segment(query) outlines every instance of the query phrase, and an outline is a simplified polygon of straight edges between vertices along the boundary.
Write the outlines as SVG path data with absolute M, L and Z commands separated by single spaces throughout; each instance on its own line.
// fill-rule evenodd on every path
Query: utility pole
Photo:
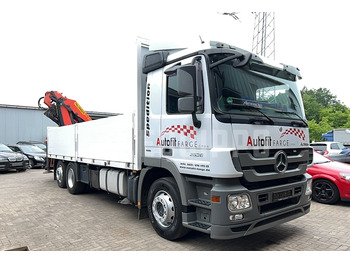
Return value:
M 255 17 L 254 28 L 252 51 L 257 54 L 265 57 L 275 59 L 275 16 L 274 12 L 253 12 Z

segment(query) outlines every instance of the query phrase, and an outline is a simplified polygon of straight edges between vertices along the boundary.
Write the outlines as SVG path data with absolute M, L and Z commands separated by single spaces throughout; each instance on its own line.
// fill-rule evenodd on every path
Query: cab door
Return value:
M 210 149 L 212 148 L 211 129 L 211 113 L 207 76 L 204 57 L 200 56 L 185 60 L 178 63 L 171 65 L 165 69 L 164 86 L 166 87 L 162 97 L 163 103 L 160 125 L 160 132 L 155 145 L 161 149 L 161 158 L 166 159 L 173 162 L 181 173 L 207 175 L 210 173 Z M 193 82 L 193 90 L 184 86 L 190 77 Z

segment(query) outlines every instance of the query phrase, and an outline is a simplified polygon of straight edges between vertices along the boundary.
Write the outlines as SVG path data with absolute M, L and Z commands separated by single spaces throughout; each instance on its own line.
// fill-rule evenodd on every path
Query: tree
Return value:
M 320 122 L 322 123 L 317 123 L 315 122 L 317 121 L 313 120 L 308 121 L 309 127 L 309 133 L 310 141 L 320 141 L 323 134 L 334 128 L 332 126 L 328 124 L 327 120 L 329 119 L 325 118 Z
M 316 99 L 317 98 L 308 92 L 303 93 L 302 91 L 302 96 L 304 104 L 306 119 L 311 120 L 315 120 L 316 122 L 316 123 L 320 121 L 321 117 L 320 118 L 320 113 L 323 107 L 322 106 Z
M 326 119 L 328 124 L 336 128 L 346 127 L 346 123 L 348 122 L 349 118 L 349 114 L 350 114 L 349 110 L 345 111 L 341 110 L 337 110 L 335 106 L 331 106 L 331 107 L 321 109 L 320 115 L 322 118 L 321 122 L 324 119 Z
M 305 87 L 302 89 L 302 93 L 309 95 L 315 98 L 316 101 L 323 107 L 328 107 L 332 105 L 341 104 L 341 103 L 338 99 L 337 101 L 337 97 L 330 92 L 331 91 L 325 88 L 311 89 L 307 89 L 309 88 Z
M 320 141 L 322 134 L 327 132 L 333 129 L 340 128 L 350 128 L 350 109 L 338 100 L 336 96 L 332 94 L 329 90 L 325 88 L 313 89 L 309 89 L 306 87 L 304 87 L 301 92 L 304 104 L 305 114 L 309 124 L 309 132 L 311 141 Z

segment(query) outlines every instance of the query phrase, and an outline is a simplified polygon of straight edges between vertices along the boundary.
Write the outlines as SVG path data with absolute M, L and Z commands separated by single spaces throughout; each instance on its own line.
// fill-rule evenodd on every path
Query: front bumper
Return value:
M 7 161 L 1 161 L 0 164 L 0 171 L 16 170 L 23 170 L 27 169 L 29 165 L 29 161 L 27 160 L 23 160 L 25 161 L 17 161 L 13 162 Z
M 212 239 L 231 239 L 245 236 L 256 233 L 287 222 L 300 217 L 310 212 L 310 202 L 308 204 L 294 208 L 286 210 L 277 214 L 267 216 L 245 223 L 239 224 L 235 224 L 223 226 L 219 225 L 212 225 L 210 234 Z
M 215 195 L 220 194 L 225 203 L 212 203 L 211 212 L 211 228 L 210 232 L 211 238 L 218 239 L 228 239 L 235 238 L 255 233 L 295 219 L 309 213 L 311 202 L 311 195 L 306 193 L 307 185 L 307 181 L 312 178 L 306 174 L 300 178 L 300 181 L 296 181 L 286 184 L 276 185 L 268 187 L 249 190 L 242 186 L 236 186 L 235 190 L 223 189 L 227 186 L 214 186 L 211 193 Z M 230 212 L 227 208 L 227 194 L 249 194 L 252 204 L 252 208 L 242 211 Z M 232 219 L 237 214 L 240 219 L 236 220 Z
M 266 186 L 266 184 L 255 184 L 253 188 L 249 185 L 242 186 L 240 179 L 224 180 L 226 179 L 217 179 L 214 183 L 211 189 L 210 194 L 214 202 L 205 199 L 191 200 L 188 202 L 196 207 L 194 212 L 183 213 L 183 226 L 209 234 L 212 239 L 232 239 L 244 236 L 258 232 L 292 220 L 302 216 L 310 212 L 311 200 L 311 192 L 310 188 L 312 179 L 307 173 L 296 178 L 279 181 L 274 181 Z M 228 206 L 228 195 L 249 195 L 251 202 L 251 206 L 243 210 L 229 211 Z

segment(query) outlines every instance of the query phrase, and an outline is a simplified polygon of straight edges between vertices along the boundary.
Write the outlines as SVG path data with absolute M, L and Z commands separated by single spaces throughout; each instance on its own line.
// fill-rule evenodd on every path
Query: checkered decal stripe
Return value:
M 174 125 L 170 127 L 168 127 L 161 133 L 160 137 L 167 133 L 175 132 L 179 134 L 184 134 L 182 135 L 188 136 L 193 139 L 194 139 L 197 133 L 195 129 L 194 131 L 194 126 L 191 126 L 187 127 L 187 125 Z
M 305 135 L 304 131 L 296 128 L 292 128 L 288 129 L 282 133 L 280 138 L 281 138 L 286 135 L 294 135 L 300 138 L 305 141 Z

